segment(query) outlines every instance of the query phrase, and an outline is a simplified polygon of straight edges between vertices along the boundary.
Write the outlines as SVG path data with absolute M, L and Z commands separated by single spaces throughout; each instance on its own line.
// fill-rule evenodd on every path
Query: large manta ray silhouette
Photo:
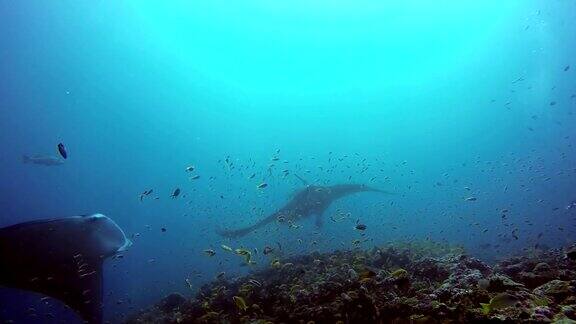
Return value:
M 102 322 L 103 275 L 102 268 L 104 260 L 126 249 L 132 243 L 125 236 L 123 231 L 109 218 L 100 214 L 85 216 L 78 216 L 21 223 L 0 229 L 0 286 L 35 291 L 59 299 L 79 314 L 87 323 L 98 324 Z
M 252 225 L 244 228 L 232 230 L 223 230 L 218 233 L 224 237 L 235 238 L 244 236 L 255 230 L 275 221 L 284 222 L 295 222 L 302 218 L 316 215 L 316 224 L 318 227 L 322 225 L 322 214 L 334 201 L 345 196 L 360 192 L 375 192 L 387 194 L 393 194 L 393 193 L 377 189 L 361 184 L 339 184 L 341 185 L 325 186 L 309 185 L 296 193 L 292 199 L 284 206 L 267 217 Z M 299 176 L 298 178 L 305 182 Z

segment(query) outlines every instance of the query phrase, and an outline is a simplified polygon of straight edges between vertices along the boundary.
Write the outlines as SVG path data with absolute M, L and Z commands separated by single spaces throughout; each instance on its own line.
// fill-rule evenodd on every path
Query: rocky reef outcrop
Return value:
M 233 280 L 222 278 L 203 286 L 195 298 L 187 300 L 178 295 L 171 295 L 151 308 L 131 317 L 127 323 L 313 323 L 498 323 L 530 322 L 537 323 L 576 323 L 576 261 L 574 257 L 574 246 L 563 249 L 533 250 L 519 256 L 509 257 L 492 266 L 466 254 L 463 249 L 429 242 L 391 244 L 370 250 L 337 251 L 323 254 L 313 253 L 274 262 L 270 267 Z

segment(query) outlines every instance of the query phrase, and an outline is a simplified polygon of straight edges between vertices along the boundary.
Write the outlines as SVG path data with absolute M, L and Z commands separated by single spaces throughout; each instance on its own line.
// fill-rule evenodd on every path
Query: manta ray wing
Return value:
M 219 231 L 218 233 L 222 236 L 230 238 L 236 238 L 244 236 L 255 230 L 275 221 L 293 221 L 312 215 L 316 215 L 316 227 L 322 227 L 322 216 L 325 210 L 336 200 L 355 193 L 364 192 L 375 192 L 385 194 L 393 194 L 393 193 L 377 189 L 361 184 L 340 184 L 342 185 L 324 186 L 314 186 L 308 185 L 304 188 L 296 192 L 286 204 L 280 209 L 274 213 L 254 224 L 240 229 Z M 294 175 L 303 181 L 299 176 Z
M 93 216 L 64 218 L 53 220 L 28 222 L 0 229 L 0 285 L 42 293 L 60 300 L 75 311 L 88 323 L 102 323 L 103 278 L 102 267 L 104 258 L 111 255 L 111 249 L 118 251 L 123 247 L 121 238 L 107 242 L 101 242 L 113 231 L 120 230 L 121 237 L 124 233 L 107 217 L 99 215 L 97 220 L 89 220 Z

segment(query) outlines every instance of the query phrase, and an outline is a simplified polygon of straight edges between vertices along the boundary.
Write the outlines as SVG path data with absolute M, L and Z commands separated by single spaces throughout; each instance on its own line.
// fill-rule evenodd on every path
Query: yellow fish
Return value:
M 233 249 L 230 247 L 224 244 L 221 244 L 221 248 L 224 250 L 229 252 L 233 252 Z
M 275 268 L 280 267 L 281 265 L 280 261 L 278 259 L 274 259 L 271 263 L 270 265 Z
M 249 308 L 248 307 L 246 304 L 246 303 L 242 297 L 237 296 L 233 296 L 233 301 L 237 308 L 241 311 L 245 311 Z
M 236 254 L 241 255 L 245 257 L 245 262 L 248 264 L 253 264 L 251 263 L 252 259 L 252 255 L 250 251 L 242 248 L 239 248 L 235 250 L 235 252 Z

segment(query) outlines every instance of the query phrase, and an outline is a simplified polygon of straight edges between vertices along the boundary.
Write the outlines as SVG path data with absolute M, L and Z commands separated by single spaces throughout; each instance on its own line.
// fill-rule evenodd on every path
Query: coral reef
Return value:
M 314 253 L 283 260 L 275 260 L 270 268 L 253 272 L 247 276 L 231 280 L 221 278 L 202 287 L 195 299 L 185 300 L 179 295 L 170 295 L 151 308 L 131 317 L 127 323 L 391 323 L 479 323 L 492 322 L 575 323 L 576 317 L 576 262 L 574 258 L 574 248 L 531 251 L 525 255 L 503 259 L 492 267 L 475 258 L 466 255 L 463 249 L 424 241 L 415 243 L 397 243 L 370 250 L 337 251 L 324 254 Z

